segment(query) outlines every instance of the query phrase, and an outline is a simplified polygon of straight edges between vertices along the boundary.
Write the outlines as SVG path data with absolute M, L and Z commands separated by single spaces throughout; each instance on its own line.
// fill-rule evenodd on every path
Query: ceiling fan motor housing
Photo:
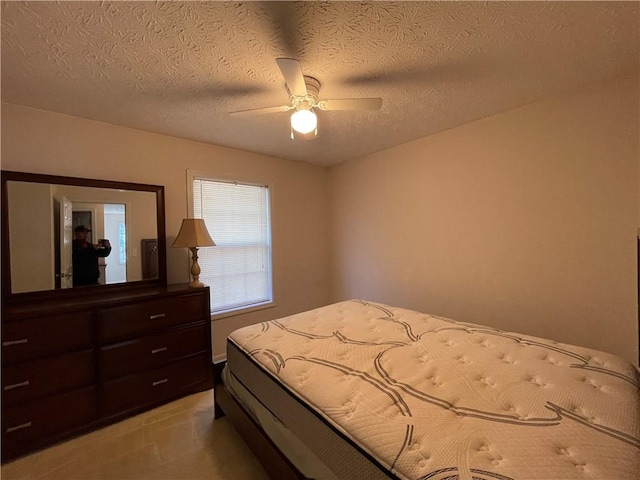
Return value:
M 317 104 L 320 86 L 320 82 L 315 78 L 308 76 L 304 76 L 304 79 L 307 91 L 307 95 L 303 96 L 294 95 L 287 86 L 287 88 L 291 101 L 295 109 L 310 109 Z

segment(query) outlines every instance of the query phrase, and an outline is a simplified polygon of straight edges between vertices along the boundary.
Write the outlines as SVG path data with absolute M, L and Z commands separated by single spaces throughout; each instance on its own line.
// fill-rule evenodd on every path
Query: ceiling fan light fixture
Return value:
M 310 132 L 316 130 L 317 126 L 317 117 L 315 113 L 310 110 L 305 109 L 301 109 L 295 111 L 291 116 L 291 126 L 293 130 L 300 133 L 305 134 Z
M 293 112 L 290 118 L 290 133 L 292 141 L 298 136 L 303 140 L 310 140 L 318 137 L 318 120 L 314 109 L 325 110 L 380 110 L 382 103 L 382 98 L 351 98 L 319 100 L 320 83 L 316 78 L 304 75 L 299 61 L 289 58 L 277 58 L 276 62 L 284 78 L 287 91 L 289 95 L 290 104 L 284 105 L 229 112 L 232 116 L 245 116 L 258 115 L 281 112 Z

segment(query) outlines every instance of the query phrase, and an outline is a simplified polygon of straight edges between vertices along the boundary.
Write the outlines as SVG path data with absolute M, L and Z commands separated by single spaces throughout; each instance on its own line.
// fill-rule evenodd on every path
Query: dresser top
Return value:
M 208 291 L 208 286 L 200 288 L 191 288 L 187 283 L 157 286 L 119 289 L 111 291 L 101 290 L 96 293 L 74 296 L 65 296 L 34 300 L 27 297 L 19 300 L 2 303 L 2 317 L 3 321 L 9 317 L 13 319 L 32 316 L 46 312 L 65 310 L 69 311 L 99 308 L 137 302 L 143 300 L 173 296 L 196 294 L 201 294 Z

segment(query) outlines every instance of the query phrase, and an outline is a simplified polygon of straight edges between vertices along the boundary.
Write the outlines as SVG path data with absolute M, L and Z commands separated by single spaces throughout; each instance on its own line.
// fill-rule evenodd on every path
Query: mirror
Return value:
M 164 211 L 164 188 L 159 186 L 2 171 L 2 278 L 4 295 L 39 292 L 103 288 L 117 285 L 166 283 Z

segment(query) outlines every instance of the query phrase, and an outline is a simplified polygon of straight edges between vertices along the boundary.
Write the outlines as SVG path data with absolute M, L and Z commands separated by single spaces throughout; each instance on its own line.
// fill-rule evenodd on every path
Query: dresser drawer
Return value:
M 159 300 L 143 302 L 120 307 L 106 308 L 98 312 L 100 337 L 102 343 L 107 343 L 113 341 L 124 340 L 130 337 L 158 331 L 170 327 L 201 321 L 209 320 L 209 314 L 207 310 L 208 300 L 203 293 L 185 296 L 164 298 Z
M 183 328 L 138 338 L 134 340 L 101 347 L 99 353 L 100 376 L 102 380 L 109 379 L 157 367 L 163 364 L 175 361 L 187 356 L 208 351 L 208 339 L 209 331 L 206 324 L 193 327 Z
M 59 314 L 18 321 L 2 322 L 2 364 L 19 362 L 68 350 L 76 349 L 92 345 L 92 315 L 90 311 Z
M 4 457 L 26 449 L 32 444 L 46 444 L 46 439 L 80 427 L 95 420 L 97 416 L 96 407 L 96 387 L 91 387 L 39 400 L 12 408 L 3 408 L 2 415 L 2 452 Z
M 102 387 L 102 404 L 101 417 L 105 417 L 132 409 L 144 405 L 161 402 L 174 396 L 178 396 L 181 391 L 191 386 L 205 381 L 209 378 L 208 369 L 212 368 L 210 354 L 201 354 L 188 359 L 169 364 L 159 368 L 139 373 L 105 383 Z
M 44 396 L 58 393 L 94 384 L 94 367 L 93 354 L 91 350 L 23 363 L 11 366 L 2 366 L 2 405 L 8 407 L 27 402 Z

